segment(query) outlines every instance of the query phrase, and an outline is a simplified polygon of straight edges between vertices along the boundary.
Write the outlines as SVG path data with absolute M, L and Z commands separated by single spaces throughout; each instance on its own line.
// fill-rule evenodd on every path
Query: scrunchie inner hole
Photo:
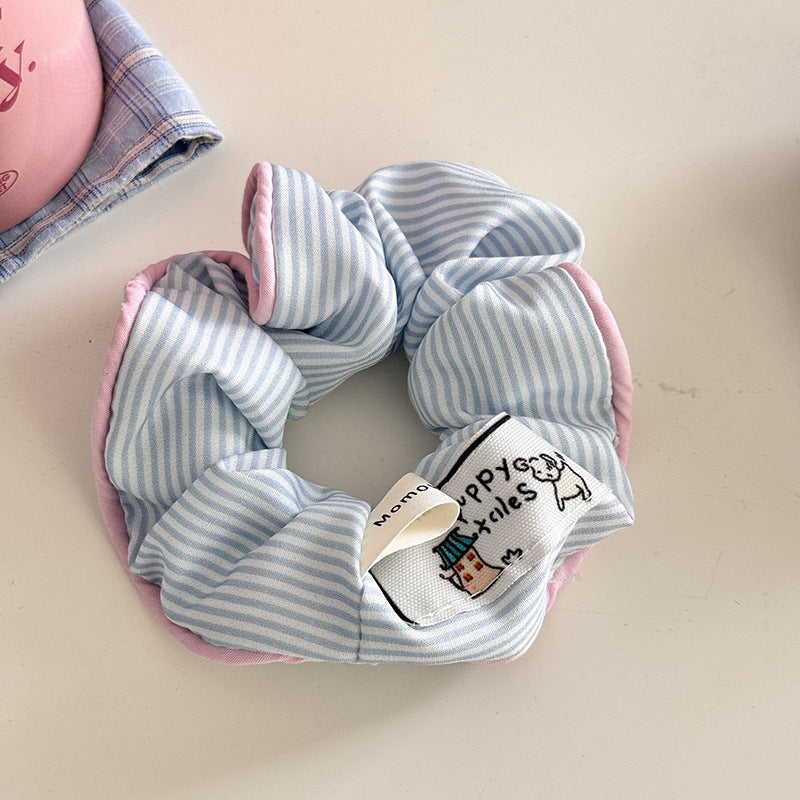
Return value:
M 351 377 L 342 385 L 313 405 L 303 419 L 287 421 L 284 439 L 289 468 L 306 479 L 318 484 L 339 489 L 374 506 L 401 475 L 410 470 L 438 445 L 438 437 L 423 426 L 408 397 L 407 385 L 408 361 L 403 352 L 398 351 L 380 363 Z

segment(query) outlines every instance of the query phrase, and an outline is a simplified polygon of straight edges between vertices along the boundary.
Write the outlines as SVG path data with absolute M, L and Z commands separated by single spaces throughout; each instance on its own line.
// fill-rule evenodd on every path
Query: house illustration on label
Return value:
M 440 573 L 440 577 L 451 582 L 458 589 L 466 592 L 474 597 L 482 593 L 494 583 L 503 571 L 503 567 L 499 567 L 488 564 L 479 554 L 474 545 L 478 535 L 469 536 L 461 534 L 455 529 L 439 544 L 431 549 L 441 558 L 441 568 L 447 572 Z

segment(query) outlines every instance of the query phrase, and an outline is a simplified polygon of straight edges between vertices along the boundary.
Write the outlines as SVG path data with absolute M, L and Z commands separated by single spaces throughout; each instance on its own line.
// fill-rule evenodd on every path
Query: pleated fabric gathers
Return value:
M 516 192 L 490 172 L 459 164 L 434 162 L 397 165 L 376 171 L 355 191 L 325 191 L 303 172 L 264 163 L 255 165 L 245 190 L 241 228 L 249 255 L 211 250 L 173 257 L 150 266 L 129 283 L 97 396 L 93 427 L 93 454 L 99 497 L 111 537 L 150 609 L 188 648 L 229 664 L 303 660 L 440 663 L 517 658 L 532 644 L 559 585 L 574 571 L 590 545 L 634 521 L 632 496 L 624 468 L 630 434 L 631 376 L 623 341 L 597 286 L 578 264 L 585 244 L 577 223 L 551 203 Z M 496 419 L 512 419 L 555 454 L 543 460 L 561 467 L 536 483 L 542 504 L 553 496 L 563 510 L 595 495 L 574 525 L 537 561 L 521 566 L 501 591 L 432 624 L 416 624 L 391 599 L 377 568 L 362 576 L 358 561 L 370 505 L 341 491 L 313 484 L 288 469 L 282 443 L 284 427 L 353 374 L 382 360 L 400 347 L 409 358 L 409 394 L 423 425 L 440 435 L 439 447 L 412 469 L 435 487 L 454 471 Z M 457 562 L 469 546 L 491 547 L 492 536 L 460 535 L 430 547 L 452 570 L 452 592 L 469 600 Z M 540 454 L 532 452 L 528 462 L 512 461 L 526 472 L 528 496 Z M 556 478 L 563 473 L 579 488 L 560 496 Z M 513 454 L 501 462 L 508 478 Z

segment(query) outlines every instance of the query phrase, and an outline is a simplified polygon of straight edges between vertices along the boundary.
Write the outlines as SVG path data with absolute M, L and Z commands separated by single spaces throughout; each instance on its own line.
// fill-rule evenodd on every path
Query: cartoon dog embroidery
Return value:
M 541 482 L 548 482 L 552 484 L 557 505 L 560 511 L 565 511 L 565 501 L 578 497 L 585 501 L 591 499 L 591 492 L 582 477 L 566 464 L 563 456 L 556 452 L 554 456 L 542 453 L 537 457 L 533 457 L 529 459 L 534 477 Z

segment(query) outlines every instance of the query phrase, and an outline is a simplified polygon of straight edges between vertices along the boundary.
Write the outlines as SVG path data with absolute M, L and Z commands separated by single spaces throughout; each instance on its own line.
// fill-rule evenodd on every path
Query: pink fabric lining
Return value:
M 257 287 L 251 269 L 248 280 L 248 287 L 250 291 L 250 316 L 259 325 L 265 324 L 271 318 L 274 307 L 276 295 L 277 276 L 273 230 L 273 199 L 272 166 L 266 162 L 258 162 L 252 169 L 247 180 L 243 198 L 241 221 L 243 241 L 258 269 L 259 281 Z M 251 226 L 251 209 L 253 213 L 251 241 L 248 246 L 248 232 Z
M 627 460 L 632 424 L 631 418 L 633 389 L 631 369 L 625 345 L 613 315 L 603 300 L 602 293 L 596 282 L 577 264 L 567 262 L 560 265 L 573 279 L 589 305 L 605 346 L 612 376 L 612 403 L 617 431 L 615 449 L 624 467 Z M 589 553 L 590 548 L 585 548 L 566 557 L 548 582 L 546 614 L 551 608 L 559 590 L 568 579 L 577 572 L 580 565 Z M 501 664 L 516 660 L 521 654 L 512 658 L 495 660 L 486 663 Z
M 596 282 L 579 266 L 573 263 L 565 263 L 560 265 L 573 279 L 589 305 L 604 342 L 611 369 L 612 381 L 612 402 L 617 430 L 616 451 L 623 465 L 627 463 L 628 452 L 632 426 L 632 406 L 633 388 L 631 368 L 628 353 L 616 322 L 610 310 L 603 300 L 602 292 Z
M 134 585 L 140 593 L 146 607 L 170 634 L 192 651 L 206 658 L 228 664 L 250 664 L 280 661 L 298 663 L 304 660 L 295 657 L 227 648 L 211 644 L 187 629 L 175 624 L 166 617 L 160 602 L 160 587 L 132 573 L 128 568 L 128 553 L 129 537 L 118 492 L 111 483 L 105 468 L 105 445 L 110 425 L 113 389 L 130 334 L 145 297 L 155 283 L 163 277 L 174 256 L 149 266 L 127 284 L 121 310 L 107 354 L 94 406 L 91 435 L 92 459 L 99 502 L 114 547 Z M 249 260 L 241 254 L 223 251 L 205 251 L 207 255 L 219 262 L 226 263 L 238 272 L 252 277 Z
M 573 263 L 565 263 L 558 266 L 570 275 L 587 301 L 602 337 L 609 361 L 612 380 L 612 403 L 617 431 L 615 449 L 624 467 L 627 460 L 632 424 L 631 418 L 633 387 L 631 369 L 625 345 L 613 315 L 603 300 L 602 293 L 596 282 L 579 266 Z M 590 547 L 566 557 L 548 584 L 547 612 L 551 607 L 559 589 L 576 571 L 588 553 Z

